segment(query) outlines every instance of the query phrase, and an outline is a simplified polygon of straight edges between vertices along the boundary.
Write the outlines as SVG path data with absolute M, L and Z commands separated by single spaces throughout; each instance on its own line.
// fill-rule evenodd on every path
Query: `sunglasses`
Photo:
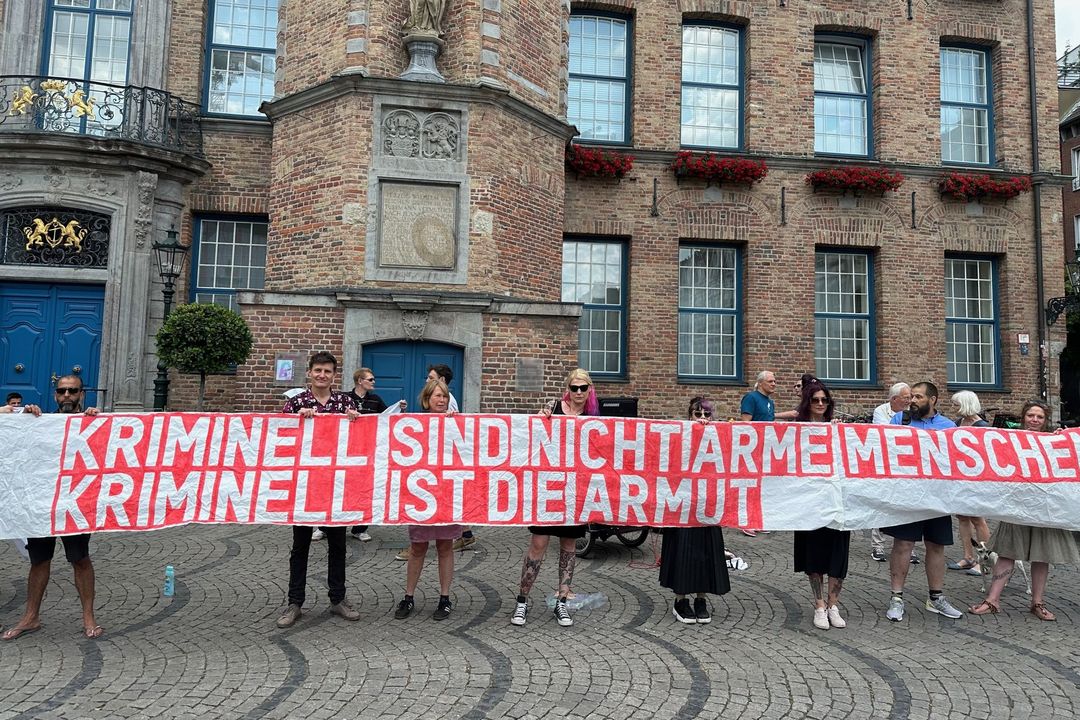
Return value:
M 696 410 L 691 414 L 696 418 L 710 418 L 712 415 L 712 411 L 700 410 Z
M 570 392 L 587 392 L 590 386 L 590 385 L 586 384 L 584 385 L 569 385 L 568 388 Z
M 827 398 L 821 398 L 815 397 L 811 399 L 811 403 L 816 404 L 820 404 L 827 405 L 829 401 Z
M 55 389 L 55 394 L 60 395 L 77 395 L 82 392 L 82 388 L 59 387 Z

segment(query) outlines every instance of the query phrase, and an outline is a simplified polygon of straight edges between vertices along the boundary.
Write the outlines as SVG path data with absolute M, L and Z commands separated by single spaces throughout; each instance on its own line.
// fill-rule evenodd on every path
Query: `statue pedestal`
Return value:
M 440 83 L 447 82 L 436 67 L 436 59 L 440 53 L 444 43 L 437 36 L 422 34 L 411 34 L 404 37 L 404 42 L 410 56 L 410 63 L 406 71 L 399 76 L 400 79 L 423 82 Z

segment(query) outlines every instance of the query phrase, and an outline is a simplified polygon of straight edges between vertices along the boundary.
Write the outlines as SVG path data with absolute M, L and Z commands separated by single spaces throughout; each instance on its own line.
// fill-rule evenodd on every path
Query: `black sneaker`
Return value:
M 450 615 L 452 604 L 448 598 L 440 598 L 438 605 L 433 614 L 433 619 L 439 621 L 447 619 Z
M 711 623 L 711 615 L 708 608 L 708 604 L 705 598 L 695 598 L 693 606 L 693 614 L 695 615 L 697 624 L 707 624 Z
M 689 599 L 684 598 L 675 601 L 673 608 L 673 614 L 679 622 L 686 624 L 695 624 L 697 621 L 694 609 L 691 607 Z
M 404 598 L 398 605 L 394 615 L 395 619 L 405 619 L 411 615 L 415 607 L 414 600 L 410 598 Z

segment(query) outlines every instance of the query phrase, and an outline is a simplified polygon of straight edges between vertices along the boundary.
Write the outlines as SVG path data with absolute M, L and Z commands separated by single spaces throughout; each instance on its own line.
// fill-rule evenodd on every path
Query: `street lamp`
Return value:
M 1080 308 L 1080 257 L 1064 264 L 1068 273 L 1069 283 L 1068 294 L 1062 297 L 1051 298 L 1047 303 L 1046 314 L 1047 325 L 1053 325 L 1060 315 L 1074 309 Z
M 182 272 L 186 259 L 188 248 L 180 244 L 177 231 L 173 228 L 166 232 L 165 241 L 155 241 L 152 246 L 154 251 L 160 278 L 163 285 L 162 291 L 164 304 L 162 323 L 169 317 L 175 292 L 175 282 Z M 159 357 L 157 374 L 154 384 L 154 411 L 164 411 L 167 402 L 169 383 L 168 368 Z

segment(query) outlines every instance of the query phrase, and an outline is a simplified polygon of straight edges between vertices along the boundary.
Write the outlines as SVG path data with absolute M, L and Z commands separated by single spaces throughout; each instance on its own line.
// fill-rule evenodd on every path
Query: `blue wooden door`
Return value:
M 464 402 L 462 391 L 463 349 L 446 343 L 392 341 L 363 346 L 362 365 L 371 369 L 376 377 L 375 391 L 388 405 L 405 398 L 411 410 L 418 410 L 418 396 L 425 383 L 429 365 L 444 364 L 450 367 L 453 373 L 450 389 L 462 408 Z
M 52 285 L 29 283 L 0 283 L 0 395 L 4 396 L 13 391 L 21 393 L 25 404 L 38 404 L 47 412 L 55 411 L 56 405 L 53 392 L 54 378 L 69 374 L 80 375 L 87 390 L 85 401 L 86 406 L 100 404 L 97 388 L 101 347 L 101 337 L 104 303 L 104 286 Z

